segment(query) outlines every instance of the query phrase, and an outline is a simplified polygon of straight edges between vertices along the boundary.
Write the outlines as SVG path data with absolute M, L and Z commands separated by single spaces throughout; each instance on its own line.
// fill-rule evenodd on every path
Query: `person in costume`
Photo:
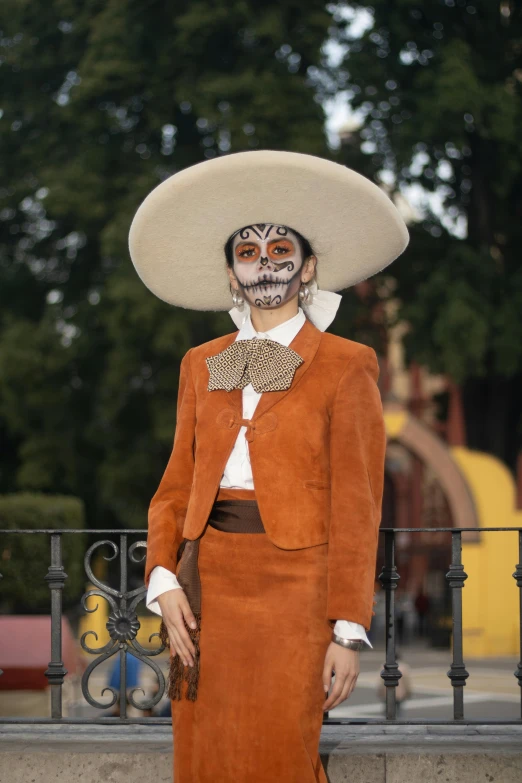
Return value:
M 169 685 L 174 739 L 174 778 L 177 783 L 327 783 L 318 750 L 323 714 L 350 696 L 359 674 L 359 651 L 369 640 L 383 488 L 386 441 L 376 353 L 369 346 L 325 332 L 338 311 L 340 291 L 382 270 L 401 254 L 408 243 L 408 230 L 390 198 L 370 180 L 341 165 L 311 155 L 265 150 L 226 155 L 183 169 L 156 187 L 137 210 L 128 239 L 132 260 L 141 279 L 154 294 L 173 305 L 198 310 L 228 310 L 237 330 L 188 350 L 181 361 L 175 435 L 170 459 L 150 506 L 145 579 L 148 607 L 162 616 L 160 636 L 170 647 Z

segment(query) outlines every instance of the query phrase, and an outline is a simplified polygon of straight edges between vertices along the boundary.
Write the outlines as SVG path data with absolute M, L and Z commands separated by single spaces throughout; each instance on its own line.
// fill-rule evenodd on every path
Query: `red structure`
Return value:
M 0 676 L 0 690 L 45 690 L 48 686 L 48 681 L 45 675 L 51 656 L 51 616 L 29 615 L 27 616 L 0 616 L 0 668 L 4 672 Z M 64 665 L 69 674 L 80 673 L 85 667 L 81 657 L 80 649 L 67 619 L 62 617 L 62 645 Z

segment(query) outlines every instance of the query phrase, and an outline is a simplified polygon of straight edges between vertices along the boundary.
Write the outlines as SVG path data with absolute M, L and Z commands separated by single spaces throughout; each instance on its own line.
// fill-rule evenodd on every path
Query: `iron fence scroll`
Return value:
M 390 721 L 401 723 L 484 723 L 465 719 L 464 689 L 469 675 L 464 660 L 462 590 L 468 578 L 462 560 L 462 536 L 464 532 L 518 533 L 518 562 L 512 575 L 519 589 L 520 659 L 513 674 L 520 689 L 520 718 L 516 721 L 499 721 L 492 718 L 488 723 L 522 723 L 522 528 L 381 528 L 380 535 L 384 536 L 384 562 L 378 578 L 385 596 L 385 661 L 380 675 L 386 687 L 385 719 L 334 719 L 325 714 L 323 723 L 380 723 Z M 129 544 L 129 536 L 146 535 L 147 530 L 90 530 L 90 535 L 103 535 L 89 547 L 84 557 L 85 575 L 93 586 L 81 597 L 81 606 L 86 613 L 94 613 L 100 606 L 88 607 L 88 599 L 96 596 L 106 601 L 110 608 L 106 627 L 110 640 L 97 647 L 98 636 L 94 630 L 85 631 L 80 638 L 81 649 L 95 657 L 82 674 L 81 688 L 84 699 L 91 707 L 105 710 L 119 702 L 119 717 L 67 718 L 63 716 L 62 700 L 63 684 L 68 673 L 63 661 L 62 644 L 62 596 L 67 580 L 62 553 L 64 536 L 85 534 L 86 530 L 56 529 L 24 530 L 0 530 L 2 535 L 44 535 L 49 537 L 49 564 L 45 578 L 50 591 L 51 637 L 50 661 L 45 672 L 51 692 L 50 718 L 23 719 L 23 722 L 50 722 L 97 723 L 110 721 L 143 722 L 144 718 L 128 718 L 128 702 L 137 710 L 150 710 L 158 704 L 165 692 L 167 680 L 157 659 L 165 650 L 156 631 L 149 638 L 149 645 L 156 636 L 159 645 L 146 649 L 136 638 L 141 626 L 137 611 L 138 604 L 146 598 L 145 584 L 129 590 L 129 564 L 143 564 L 146 552 L 146 538 Z M 396 535 L 406 533 L 451 533 L 451 561 L 445 578 L 451 594 L 452 618 L 452 660 L 447 675 L 453 691 L 453 720 L 397 720 L 396 690 L 402 675 L 396 656 L 397 635 L 395 593 L 401 577 L 396 562 Z M 101 702 L 91 694 L 90 675 L 103 663 L 114 656 L 119 656 L 120 689 L 107 686 L 102 690 L 102 696 L 109 691 L 110 702 Z M 142 688 L 127 689 L 127 654 L 150 668 L 156 680 L 156 692 L 152 697 L 139 700 L 134 694 Z M 119 564 L 119 584 L 117 588 L 103 582 L 94 573 L 92 559 L 96 552 L 106 560 Z M 148 721 L 167 722 L 170 718 L 147 718 Z M 3 718 L 0 722 L 17 722 L 14 718 Z M 110 554 L 102 554 L 105 546 Z

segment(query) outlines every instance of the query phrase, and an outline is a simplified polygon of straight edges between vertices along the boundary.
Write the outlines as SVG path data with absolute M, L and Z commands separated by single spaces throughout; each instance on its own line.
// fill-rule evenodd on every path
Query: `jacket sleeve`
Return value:
M 386 447 L 386 436 L 382 403 L 378 387 L 379 367 L 375 351 L 365 345 L 350 360 L 338 384 L 331 414 L 330 435 L 331 508 L 328 551 L 327 617 L 331 622 L 340 618 L 360 623 L 366 630 L 370 629 L 372 615 L 378 541 L 384 483 L 384 467 Z
M 159 565 L 174 573 L 176 569 L 176 560 L 177 550 L 183 538 L 182 532 L 192 485 L 194 466 L 194 449 L 196 410 L 196 399 L 190 366 L 191 348 L 181 360 L 178 393 L 176 426 L 172 452 L 159 486 L 150 503 L 148 517 L 148 532 L 144 582 L 148 589 L 152 569 Z

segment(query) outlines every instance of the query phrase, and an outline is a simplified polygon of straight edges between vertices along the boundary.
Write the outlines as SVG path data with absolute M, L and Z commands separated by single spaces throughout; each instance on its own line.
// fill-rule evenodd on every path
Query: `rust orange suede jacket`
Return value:
M 377 385 L 379 368 L 375 351 L 366 345 L 320 331 L 308 319 L 290 345 L 304 360 L 295 373 L 290 389 L 262 394 L 252 420 L 242 420 L 242 391 L 207 390 L 209 372 L 204 359 L 225 349 L 236 339 L 237 331 L 190 349 L 181 360 L 176 424 L 172 453 L 149 510 L 149 529 L 144 579 L 147 587 L 152 569 L 159 564 L 175 573 L 177 549 L 183 538 L 194 539 L 202 534 L 240 427 L 245 424 L 257 501 L 267 535 L 276 546 L 290 550 L 328 543 L 327 620 L 346 619 L 360 623 L 369 631 L 372 616 L 376 560 L 383 491 L 386 438 L 381 398 Z

